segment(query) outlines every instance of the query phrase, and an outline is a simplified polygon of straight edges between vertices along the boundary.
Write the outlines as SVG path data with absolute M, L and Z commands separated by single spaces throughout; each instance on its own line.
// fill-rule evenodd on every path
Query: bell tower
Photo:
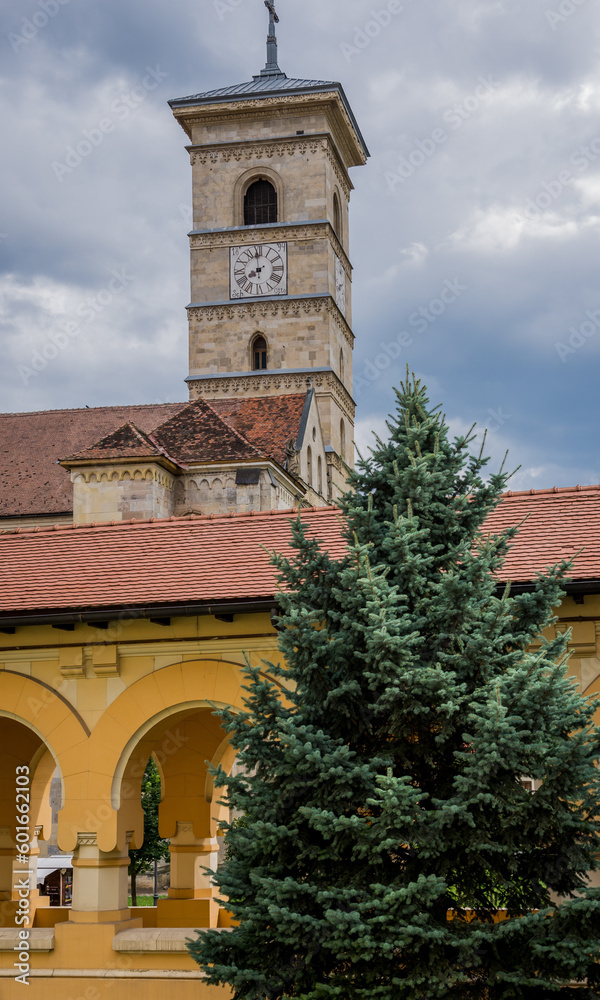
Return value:
M 266 66 L 250 82 L 171 101 L 170 106 L 190 140 L 193 196 L 193 229 L 190 235 L 191 263 L 191 303 L 188 307 L 190 364 L 188 380 L 191 399 L 275 395 L 304 391 L 309 379 L 315 391 L 326 448 L 331 499 L 345 488 L 344 462 L 353 465 L 353 433 L 355 406 L 352 396 L 352 362 L 353 342 L 351 302 L 352 267 L 349 258 L 349 199 L 353 187 L 348 170 L 365 163 L 369 153 L 340 83 L 288 78 L 278 66 L 275 4 L 265 0 L 269 13 Z

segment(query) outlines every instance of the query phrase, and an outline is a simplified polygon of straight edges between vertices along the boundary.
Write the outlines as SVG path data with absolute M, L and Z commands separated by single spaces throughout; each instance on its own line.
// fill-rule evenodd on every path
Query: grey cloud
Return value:
M 598 0 L 586 0 L 553 27 L 546 12 L 560 8 L 553 0 L 453 0 L 436 4 L 405 0 L 405 9 L 355 54 L 343 50 L 387 3 L 334 0 L 291 5 L 281 0 L 280 63 L 289 75 L 342 80 L 373 154 L 367 167 L 353 171 L 352 230 L 353 287 L 357 377 L 405 328 L 413 339 L 358 396 L 361 431 L 384 418 L 406 361 L 426 378 L 454 421 L 500 422 L 489 413 L 511 415 L 492 432 L 494 453 L 509 444 L 515 464 L 524 463 L 515 489 L 600 480 L 595 406 L 600 334 L 583 335 L 581 346 L 561 361 L 555 345 L 579 330 L 589 312 L 600 308 L 596 266 L 600 225 L 600 145 L 578 168 L 572 158 L 599 136 Z M 5 362 L 0 375 L 1 409 L 30 409 L 185 398 L 188 267 L 186 233 L 189 228 L 190 174 L 183 131 L 172 121 L 166 99 L 247 79 L 264 64 L 265 15 L 260 0 L 242 0 L 219 12 L 212 1 L 72 0 L 16 52 L 6 36 L 41 8 L 38 2 L 11 2 L 3 9 L 0 31 L 4 59 L 0 87 L 3 133 L 0 239 L 0 328 Z M 102 287 L 113 268 L 124 265 L 136 274 L 136 283 L 25 386 L 16 369 Z M 118 121 L 78 166 L 58 180 L 52 166 L 111 113 L 111 104 L 138 84 L 149 64 L 169 74 L 135 112 Z M 420 334 L 410 317 L 438 296 L 446 280 L 461 280 L 468 289 Z M 386 177 L 439 129 L 447 136 L 393 191 Z M 498 84 L 456 128 L 456 106 L 471 108 L 482 77 Z M 574 176 L 556 192 L 557 177 L 567 169 Z

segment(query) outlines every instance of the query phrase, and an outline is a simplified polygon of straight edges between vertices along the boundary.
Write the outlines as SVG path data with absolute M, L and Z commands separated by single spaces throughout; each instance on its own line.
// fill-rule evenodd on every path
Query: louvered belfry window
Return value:
M 259 225 L 277 222 L 277 194 L 275 188 L 269 181 L 263 179 L 257 181 L 251 185 L 246 193 L 244 201 L 244 225 Z

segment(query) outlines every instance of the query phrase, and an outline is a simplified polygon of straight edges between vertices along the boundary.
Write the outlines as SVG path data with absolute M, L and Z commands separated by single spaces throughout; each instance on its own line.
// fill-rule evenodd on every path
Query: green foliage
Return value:
M 509 478 L 503 472 L 484 478 L 486 460 L 470 454 L 471 436 L 450 440 L 444 418 L 429 407 L 424 388 L 406 378 L 387 442 L 379 442 L 351 477 L 352 491 L 341 501 L 348 556 L 335 562 L 305 532 L 300 519 L 293 525 L 293 557 L 274 556 L 281 575 L 280 665 L 248 669 L 246 712 L 219 712 L 237 750 L 241 773 L 214 776 L 244 820 L 227 829 L 228 858 L 215 877 L 239 924 L 232 932 L 203 931 L 189 949 L 212 983 L 230 984 L 235 1000 L 431 1000 L 435 998 L 541 998 L 570 991 L 578 980 L 577 998 L 600 996 L 600 891 L 589 889 L 585 873 L 596 868 L 600 829 L 599 732 L 592 721 L 596 704 L 582 698 L 566 674 L 566 637 L 547 642 L 540 637 L 561 601 L 567 563 L 551 569 L 524 594 L 498 593 L 497 576 L 517 528 L 492 538 L 481 531 Z M 524 789 L 522 777 L 535 779 L 535 794 Z
M 129 874 L 132 880 L 132 905 L 138 905 L 137 900 L 136 882 L 137 876 L 149 870 L 155 860 L 159 861 L 169 857 L 169 841 L 160 838 L 158 827 L 158 812 L 161 799 L 161 781 L 158 769 L 151 757 L 147 765 L 142 781 L 141 801 L 144 812 L 144 840 L 141 848 L 130 851 Z

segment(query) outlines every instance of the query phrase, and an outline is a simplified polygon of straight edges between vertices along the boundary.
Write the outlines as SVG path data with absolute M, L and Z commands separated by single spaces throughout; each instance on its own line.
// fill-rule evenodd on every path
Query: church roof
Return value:
M 181 464 L 200 462 L 256 461 L 268 456 L 260 451 L 233 427 L 220 417 L 211 404 L 201 398 L 190 404 L 157 429 L 153 436 L 158 443 Z
M 163 455 L 161 449 L 153 442 L 149 436 L 137 428 L 130 420 L 92 446 L 70 457 L 70 461 L 90 461 L 124 458 L 152 458 Z
M 147 434 L 187 404 L 183 402 L 143 405 L 118 406 L 33 412 L 0 414 L 0 518 L 49 514 L 68 514 L 73 510 L 72 489 L 69 473 L 57 464 L 60 457 L 74 454 L 92 445 L 128 421 L 132 421 L 142 432 Z
M 187 97 L 172 100 L 168 103 L 173 107 L 182 104 L 199 103 L 212 103 L 216 100 L 237 97 L 254 96 L 267 93 L 272 97 L 274 93 L 294 91 L 305 93 L 312 91 L 323 91 L 341 88 L 341 84 L 331 81 L 289 78 L 283 73 L 279 75 L 256 76 L 250 81 L 239 84 L 211 90 Z
M 191 462 L 254 461 L 270 458 L 283 466 L 288 443 L 298 437 L 307 396 L 302 393 L 276 397 L 265 397 L 163 404 L 143 406 L 121 406 L 0 415 L 0 518 L 43 515 L 67 515 L 73 510 L 72 487 L 69 474 L 58 462 L 99 462 L 122 459 L 147 459 L 164 456 L 183 467 Z
M 56 609 L 120 608 L 129 606 L 227 602 L 235 599 L 249 602 L 275 596 L 277 573 L 266 550 L 286 550 L 291 537 L 291 524 L 295 511 L 220 516 L 203 516 L 110 524 L 26 529 L 0 532 L 0 619 L 10 612 Z M 335 558 L 344 552 L 338 511 L 328 508 L 316 508 L 301 512 L 310 537 L 320 537 Z
M 266 550 L 287 551 L 293 511 L 262 513 L 190 517 L 93 525 L 22 529 L 0 532 L 0 621 L 7 622 L 20 614 L 39 617 L 57 611 L 82 615 L 129 607 L 162 609 L 178 606 L 180 615 L 194 613 L 189 607 L 222 603 L 269 601 L 277 594 L 277 573 Z M 506 494 L 498 508 L 489 517 L 483 530 L 495 533 L 520 523 L 525 515 L 530 515 L 514 541 L 499 579 L 528 585 L 540 571 L 586 547 L 576 558 L 570 591 L 600 591 L 600 486 Z M 344 553 L 340 512 L 328 506 L 300 512 L 310 537 L 319 537 L 334 559 Z
M 291 395 L 260 398 L 241 398 L 214 400 L 211 404 L 218 414 L 255 445 L 261 451 L 283 465 L 286 459 L 286 447 L 291 440 L 298 446 L 297 439 L 307 400 L 306 394 Z

